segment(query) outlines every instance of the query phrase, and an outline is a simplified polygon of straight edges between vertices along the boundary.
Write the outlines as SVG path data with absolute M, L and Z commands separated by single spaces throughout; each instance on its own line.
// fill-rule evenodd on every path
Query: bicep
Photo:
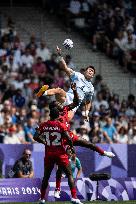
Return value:
M 75 80 L 79 80 L 81 77 L 81 73 L 74 71 L 73 70 L 69 68 L 70 70 L 70 78 L 73 83 Z
M 73 70 L 72 69 L 68 67 L 64 59 L 62 58 L 61 57 L 60 66 L 66 73 L 70 78 L 71 73 L 72 75 Z

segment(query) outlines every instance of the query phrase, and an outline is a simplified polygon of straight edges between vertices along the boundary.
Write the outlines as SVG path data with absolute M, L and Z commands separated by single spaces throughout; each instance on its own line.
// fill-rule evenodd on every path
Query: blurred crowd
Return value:
M 36 143 L 33 139 L 35 128 L 40 122 L 47 121 L 49 118 L 49 110 L 48 105 L 50 101 L 55 99 L 52 97 L 43 96 L 38 101 L 36 94 L 39 89 L 43 84 L 47 84 L 51 87 L 59 87 L 64 89 L 67 91 L 69 87 L 69 80 L 60 68 L 57 55 L 48 48 L 44 40 L 38 41 L 33 33 L 28 43 L 23 42 L 18 35 L 16 31 L 16 25 L 11 18 L 8 18 L 6 27 L 1 29 L 0 44 L 0 143 L 9 144 L 25 144 Z M 92 110 L 90 113 L 90 117 L 88 122 L 84 120 L 85 110 L 84 104 L 76 113 L 74 118 L 71 122 L 71 126 L 74 132 L 85 139 L 93 142 L 94 143 L 125 143 L 132 144 L 136 143 L 136 101 L 134 95 L 129 95 L 127 100 L 120 101 L 119 95 L 111 93 L 108 87 L 104 82 L 101 75 L 96 75 L 94 80 L 95 92 Z M 72 68 L 75 66 L 70 55 L 66 55 L 65 60 L 68 66 Z M 81 69 L 82 73 L 85 70 Z
M 96 75 L 94 81 L 95 93 L 92 106 L 92 110 L 89 115 L 89 121 L 85 121 L 84 118 L 85 113 L 85 108 L 83 105 L 77 112 L 73 121 L 71 121 L 71 126 L 73 130 L 77 134 L 83 138 L 94 143 L 110 143 L 108 144 L 117 143 L 132 144 L 136 144 L 136 101 L 135 96 L 130 94 L 127 99 L 123 99 L 121 102 L 119 95 L 110 91 L 108 87 L 104 82 L 101 75 Z
M 116 60 L 122 67 L 124 72 L 132 71 L 136 73 L 136 0 L 110 0 L 112 1 L 104 0 L 68 0 L 64 1 L 60 0 L 55 0 L 56 4 L 52 5 L 49 4 L 50 12 L 56 13 L 60 16 L 63 16 L 63 20 L 65 24 L 68 31 L 72 28 L 75 28 L 87 37 L 90 42 L 92 46 L 92 50 L 95 51 L 99 50 L 105 53 L 109 57 Z

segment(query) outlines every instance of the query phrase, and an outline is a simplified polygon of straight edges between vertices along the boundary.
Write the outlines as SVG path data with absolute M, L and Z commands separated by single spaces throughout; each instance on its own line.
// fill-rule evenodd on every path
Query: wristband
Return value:
M 46 96 L 48 95 L 47 91 L 45 91 L 43 95 Z

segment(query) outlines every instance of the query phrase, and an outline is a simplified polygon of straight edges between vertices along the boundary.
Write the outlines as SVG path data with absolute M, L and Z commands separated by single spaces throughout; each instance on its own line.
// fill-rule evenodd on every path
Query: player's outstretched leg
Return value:
M 76 141 L 75 140 L 73 144 L 76 146 L 79 146 L 88 148 L 99 153 L 100 155 L 110 157 L 108 158 L 112 158 L 116 156 L 111 152 L 104 151 L 103 149 L 94 144 L 79 137 Z

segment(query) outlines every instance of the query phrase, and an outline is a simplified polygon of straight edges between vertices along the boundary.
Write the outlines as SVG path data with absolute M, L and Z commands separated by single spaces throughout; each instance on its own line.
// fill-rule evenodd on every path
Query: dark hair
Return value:
M 42 60 L 42 57 L 38 56 L 37 59 L 38 60 Z
M 83 74 L 85 70 L 86 69 L 82 68 L 79 70 L 81 71 L 79 72 Z
M 49 105 L 49 109 L 51 110 L 51 109 L 56 107 L 56 101 L 52 101 Z
M 127 131 L 124 126 L 121 126 L 118 132 L 120 134 L 123 129 L 123 134 L 127 134 Z
M 94 67 L 95 66 L 90 65 L 86 67 L 85 70 L 85 71 L 89 68 L 93 69 L 94 71 L 94 75 L 96 72 L 96 71 Z
M 59 116 L 59 110 L 55 107 L 53 108 L 51 108 L 50 111 L 50 116 L 51 120 L 57 119 Z

